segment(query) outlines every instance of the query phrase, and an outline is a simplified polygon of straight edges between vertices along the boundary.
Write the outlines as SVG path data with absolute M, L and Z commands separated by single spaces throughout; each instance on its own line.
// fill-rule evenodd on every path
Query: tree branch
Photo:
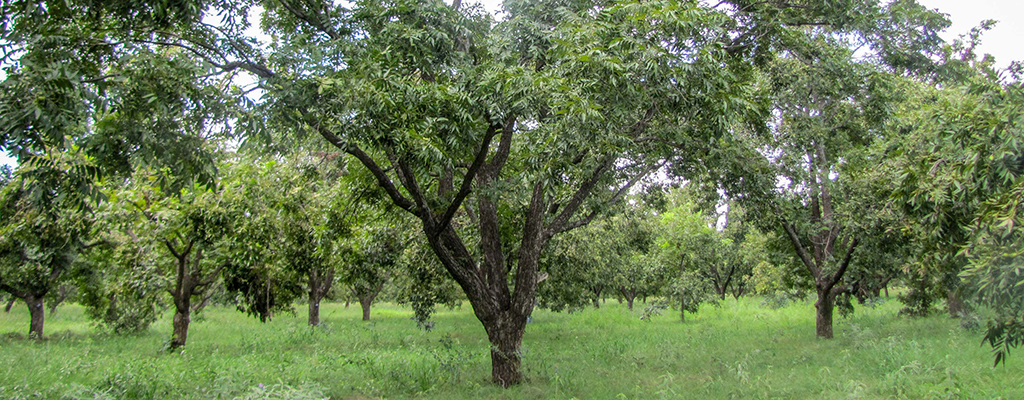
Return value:
M 842 278 L 851 262 L 853 253 L 859 242 L 859 238 L 853 238 L 848 248 L 845 256 L 838 270 L 830 278 L 825 289 L 825 293 L 829 293 Z
M 793 226 L 784 219 L 783 218 L 782 224 L 790 239 L 800 259 L 810 271 L 815 279 L 816 280 L 820 277 L 821 272 L 817 265 L 808 253 L 802 244 Z
M 326 130 L 318 124 L 312 124 L 306 121 L 307 125 L 311 126 L 323 137 L 330 143 L 339 149 L 357 158 L 371 173 L 377 181 L 378 185 L 384 189 L 395 205 L 407 211 L 416 215 L 414 203 L 400 193 L 386 173 L 376 162 L 375 160 L 356 145 L 347 142 L 333 133 Z M 308 112 L 302 111 L 303 117 L 308 117 Z
M 491 142 L 496 134 L 503 129 L 501 126 L 492 125 L 488 129 L 488 131 L 475 157 L 473 162 L 467 170 L 460 187 L 459 191 L 446 210 L 439 222 L 439 230 L 446 229 L 458 209 L 471 191 L 472 187 L 472 182 L 485 162 Z
M 645 169 L 645 171 L 635 176 L 624 185 L 618 189 L 611 199 L 606 202 L 606 205 L 611 205 L 621 201 L 633 186 L 650 173 L 664 165 L 667 161 L 667 159 Z M 557 234 L 569 231 L 586 225 L 593 221 L 599 213 L 596 209 L 583 218 L 566 224 L 559 228 L 553 223 L 547 228 L 546 236 L 551 237 Z

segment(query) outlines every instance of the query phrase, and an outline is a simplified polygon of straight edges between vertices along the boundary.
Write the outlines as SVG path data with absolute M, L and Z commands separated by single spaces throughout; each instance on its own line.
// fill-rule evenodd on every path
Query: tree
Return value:
M 408 240 L 405 236 L 407 231 L 401 226 L 385 220 L 369 224 L 364 227 L 364 231 L 348 251 L 347 264 L 342 272 L 340 281 L 349 287 L 362 308 L 362 321 L 369 321 L 372 303 L 381 292 L 384 286 L 400 268 L 399 263 L 404 252 L 404 248 Z
M 126 179 L 136 170 L 165 170 L 171 173 L 155 175 L 167 193 L 190 187 L 196 181 L 210 184 L 215 174 L 211 156 L 204 144 L 212 132 L 230 126 L 225 120 L 227 113 L 218 76 L 198 74 L 193 58 L 163 45 L 135 29 L 164 30 L 179 22 L 198 22 L 197 4 L 130 5 L 116 2 L 76 2 L 56 3 L 44 2 L 4 3 L 2 39 L 4 78 L 0 88 L 0 147 L 14 156 L 33 185 L 32 207 L 57 216 L 67 206 L 85 212 L 106 197 L 101 191 L 105 177 L 115 176 Z
M 742 210 L 735 204 L 728 206 L 724 215 L 720 217 L 716 213 L 709 218 L 689 199 L 687 194 L 678 194 L 682 203 L 669 208 L 661 217 L 658 230 L 658 245 L 661 250 L 661 257 L 670 265 L 677 265 L 675 274 L 691 273 L 701 277 L 704 282 L 708 282 L 716 295 L 723 301 L 732 285 L 737 298 L 742 293 L 745 278 L 759 261 L 759 255 L 764 249 L 757 248 L 746 242 L 746 236 L 750 228 L 742 220 Z M 722 231 L 717 230 L 721 219 Z
M 43 340 L 45 316 L 44 301 L 50 292 L 66 282 L 80 253 L 92 245 L 84 243 L 89 234 L 91 220 L 75 201 L 68 200 L 51 202 L 51 207 L 41 209 L 37 200 L 39 187 L 23 175 L 30 175 L 23 172 L 7 183 L 0 192 L 0 283 L 0 289 L 25 302 L 30 313 L 29 337 Z
M 621 232 L 614 229 L 606 229 L 602 221 L 598 221 L 559 236 L 546 247 L 540 264 L 542 269 L 550 278 L 544 285 L 540 285 L 538 290 L 539 305 L 557 311 L 578 309 L 590 304 L 600 309 L 600 301 L 610 292 L 616 290 L 616 271 L 622 262 L 615 251 L 624 238 Z
M 168 193 L 145 183 L 159 181 L 156 177 L 150 178 L 140 173 L 134 180 L 134 185 L 126 188 L 116 195 L 116 199 L 123 203 L 129 214 L 124 220 L 123 231 L 132 241 L 124 243 L 137 248 L 140 253 L 146 255 L 145 261 L 161 278 L 164 290 L 171 296 L 173 311 L 173 333 L 168 347 L 173 350 L 186 345 L 188 332 L 192 313 L 206 304 L 211 286 L 217 283 L 221 272 L 229 263 L 218 255 L 217 244 L 231 232 L 233 220 L 237 218 L 226 205 L 222 193 L 197 184 L 177 193 Z
M 877 200 L 853 196 L 864 176 L 863 171 L 877 161 L 867 155 L 868 146 L 889 134 L 892 105 L 901 99 L 900 81 L 882 65 L 855 60 L 846 38 L 824 30 L 810 36 L 804 47 L 782 54 L 766 70 L 766 78 L 771 88 L 776 118 L 768 135 L 750 135 L 752 149 L 771 165 L 764 177 L 752 179 L 761 185 L 760 190 L 734 192 L 732 197 L 743 199 L 746 210 L 754 210 L 766 228 L 774 227 L 784 233 L 814 284 L 817 295 L 816 334 L 823 338 L 832 338 L 832 318 L 837 296 L 850 290 L 847 274 L 861 241 L 865 227 L 880 210 Z
M 713 301 L 715 296 L 723 300 L 732 281 L 736 277 L 740 259 L 738 254 L 734 253 L 732 240 L 723 238 L 720 232 L 715 229 L 717 218 L 710 219 L 704 216 L 692 202 L 685 201 L 670 208 L 661 217 L 658 228 L 659 235 L 657 241 L 660 249 L 659 256 L 663 263 L 670 266 L 665 293 L 668 298 L 678 300 L 681 320 L 685 322 L 685 312 L 696 313 L 701 303 Z
M 554 235 L 586 224 L 599 214 L 601 205 L 620 200 L 632 185 L 664 162 L 653 154 L 668 149 L 658 141 L 686 135 L 710 134 L 733 114 L 723 107 L 744 107 L 737 94 L 744 89 L 721 65 L 734 65 L 728 55 L 704 47 L 728 39 L 728 32 L 717 25 L 716 12 L 685 4 L 673 4 L 674 10 L 692 10 L 694 19 L 680 20 L 673 9 L 644 4 L 609 5 L 580 2 L 560 8 L 550 4 L 511 3 L 509 20 L 494 27 L 480 15 L 436 2 L 402 2 L 388 5 L 366 2 L 349 15 L 330 7 L 288 10 L 288 4 L 269 10 L 270 24 L 282 39 L 295 44 L 312 38 L 344 62 L 331 62 L 335 66 L 298 64 L 292 54 L 278 53 L 269 62 L 281 68 L 274 76 L 316 76 L 309 80 L 267 80 L 280 107 L 294 110 L 290 117 L 357 159 L 371 172 L 394 204 L 418 218 L 434 253 L 466 294 L 491 341 L 493 380 L 504 387 L 521 382 L 519 349 L 526 320 L 533 308 L 541 251 Z M 346 47 L 347 30 L 359 31 L 358 46 Z M 664 22 L 656 25 L 631 17 L 644 13 Z M 465 244 L 467 236 L 480 245 L 479 257 Z M 410 45 L 431 42 L 433 47 Z
M 883 13 L 870 2 L 836 5 L 828 1 L 803 7 L 772 3 L 723 2 L 714 7 L 688 2 L 611 3 L 586 1 L 556 3 L 508 2 L 508 19 L 494 25 L 457 1 L 452 7 L 437 2 L 359 3 L 352 12 L 326 5 L 306 7 L 286 2 L 268 8 L 266 25 L 277 35 L 280 51 L 267 56 L 269 67 L 248 63 L 268 85 L 278 116 L 288 117 L 354 157 L 371 172 L 394 204 L 420 219 L 424 234 L 443 266 L 466 293 L 492 344 L 492 377 L 503 387 L 521 382 L 518 353 L 525 322 L 533 307 L 540 253 L 552 237 L 593 221 L 607 203 L 617 202 L 639 180 L 672 159 L 677 172 L 694 172 L 702 155 L 712 150 L 703 145 L 725 134 L 741 120 L 755 118 L 748 94 L 751 62 L 759 63 L 808 24 L 850 29 L 849 14 L 858 11 L 867 21 Z M 888 56 L 903 54 L 893 43 L 907 38 L 895 29 L 880 51 Z M 478 257 L 465 242 L 468 237 L 480 245 Z
M 1021 251 L 1020 219 L 1017 208 L 1022 192 L 1021 175 L 1024 171 L 1024 159 L 1021 155 L 1022 131 L 1019 119 L 1024 103 L 1024 89 L 1020 82 L 1020 66 L 1016 63 L 1009 71 L 1011 79 L 1001 80 L 1001 73 L 992 68 L 993 60 L 987 56 L 979 60 L 974 52 L 982 30 L 992 25 L 990 21 L 947 48 L 941 64 L 945 74 L 938 77 L 936 84 L 921 88 L 921 107 L 906 112 L 906 137 L 895 150 L 889 164 L 899 184 L 892 197 L 909 217 L 906 227 L 926 253 L 917 264 L 924 276 L 959 277 L 966 283 L 966 291 L 977 303 L 996 310 L 984 338 L 994 349 L 996 364 L 1005 360 L 1010 348 L 1024 344 L 1024 318 L 1021 314 L 1024 282 L 1018 270 Z

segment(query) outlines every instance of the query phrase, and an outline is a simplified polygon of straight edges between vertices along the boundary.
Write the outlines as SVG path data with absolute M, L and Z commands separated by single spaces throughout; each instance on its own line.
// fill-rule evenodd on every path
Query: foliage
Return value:
M 44 318 L 43 299 L 52 290 L 70 278 L 80 254 L 87 248 L 92 219 L 71 199 L 55 199 L 50 208 L 43 208 L 35 199 L 38 194 L 38 188 L 31 178 L 26 177 L 33 168 L 27 166 L 0 188 L 0 289 L 24 301 L 34 310 L 30 326 L 30 335 L 42 339 Z
M 993 346 L 997 362 L 1004 361 L 1009 348 L 1019 344 L 1022 299 L 1024 295 L 1018 270 L 1021 245 L 1020 218 L 1016 210 L 1022 193 L 1021 176 L 1024 171 L 1024 159 L 1021 155 L 1022 130 L 1018 120 L 1024 106 L 1024 90 L 1019 80 L 1003 82 L 988 57 L 978 60 L 974 52 L 982 31 L 992 24 L 986 24 L 946 48 L 944 63 L 952 76 L 940 76 L 940 85 L 921 87 L 918 99 L 921 107 L 907 111 L 906 137 L 894 150 L 890 162 L 899 183 L 892 197 L 911 218 L 904 228 L 920 243 L 923 256 L 916 263 L 921 286 L 935 280 L 948 287 L 957 282 L 957 273 L 967 285 L 965 289 L 978 303 L 996 309 L 998 315 L 990 320 L 985 340 Z

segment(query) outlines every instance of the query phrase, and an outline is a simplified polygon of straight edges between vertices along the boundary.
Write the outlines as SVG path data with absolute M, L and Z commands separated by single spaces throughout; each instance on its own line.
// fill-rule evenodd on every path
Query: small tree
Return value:
M 346 264 L 341 271 L 340 280 L 351 290 L 354 297 L 358 299 L 362 310 L 362 321 L 369 321 L 372 304 L 385 286 L 400 268 L 399 263 L 408 240 L 405 236 L 409 231 L 402 226 L 394 224 L 389 221 L 380 221 L 364 227 L 364 231 L 348 251 L 348 256 L 344 258 Z
M 0 289 L 25 302 L 30 313 L 29 337 L 43 340 L 45 316 L 44 300 L 50 292 L 68 281 L 73 265 L 80 253 L 88 246 L 83 241 L 89 234 L 91 219 L 87 213 L 72 201 L 52 200 L 46 208 L 38 202 L 39 190 L 23 173 L 8 182 L 0 191 Z

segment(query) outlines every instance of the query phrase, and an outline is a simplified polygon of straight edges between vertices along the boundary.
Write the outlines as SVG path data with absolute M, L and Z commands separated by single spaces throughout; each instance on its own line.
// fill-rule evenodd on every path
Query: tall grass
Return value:
M 1024 398 L 1024 358 L 1011 358 L 1006 366 L 993 367 L 990 351 L 980 345 L 980 334 L 961 329 L 956 321 L 942 315 L 916 319 L 896 317 L 899 305 L 892 301 L 873 308 L 860 307 L 850 319 L 836 318 L 836 340 L 815 339 L 813 305 L 804 301 L 776 310 L 760 307 L 760 298 L 747 298 L 704 308 L 682 325 L 673 311 L 641 322 L 641 303 L 633 313 L 610 301 L 598 309 L 569 314 L 537 310 L 527 330 L 522 354 L 526 383 L 506 391 L 490 384 L 489 343 L 469 307 L 438 313 L 434 331 L 418 331 L 410 310 L 389 304 L 374 307 L 374 321 L 362 323 L 359 308 L 325 303 L 321 316 L 325 326 L 310 329 L 303 313 L 280 315 L 265 325 L 227 308 L 213 308 L 192 324 L 187 347 L 171 354 L 163 350 L 171 331 L 169 314 L 141 336 L 109 336 L 93 329 L 78 306 L 65 306 L 47 320 L 48 341 L 36 343 L 9 334 L 27 332 L 28 316 L 22 305 L 0 319 L 0 399 L 165 399 L 439 398 L 448 399 L 578 399 L 881 398 Z

